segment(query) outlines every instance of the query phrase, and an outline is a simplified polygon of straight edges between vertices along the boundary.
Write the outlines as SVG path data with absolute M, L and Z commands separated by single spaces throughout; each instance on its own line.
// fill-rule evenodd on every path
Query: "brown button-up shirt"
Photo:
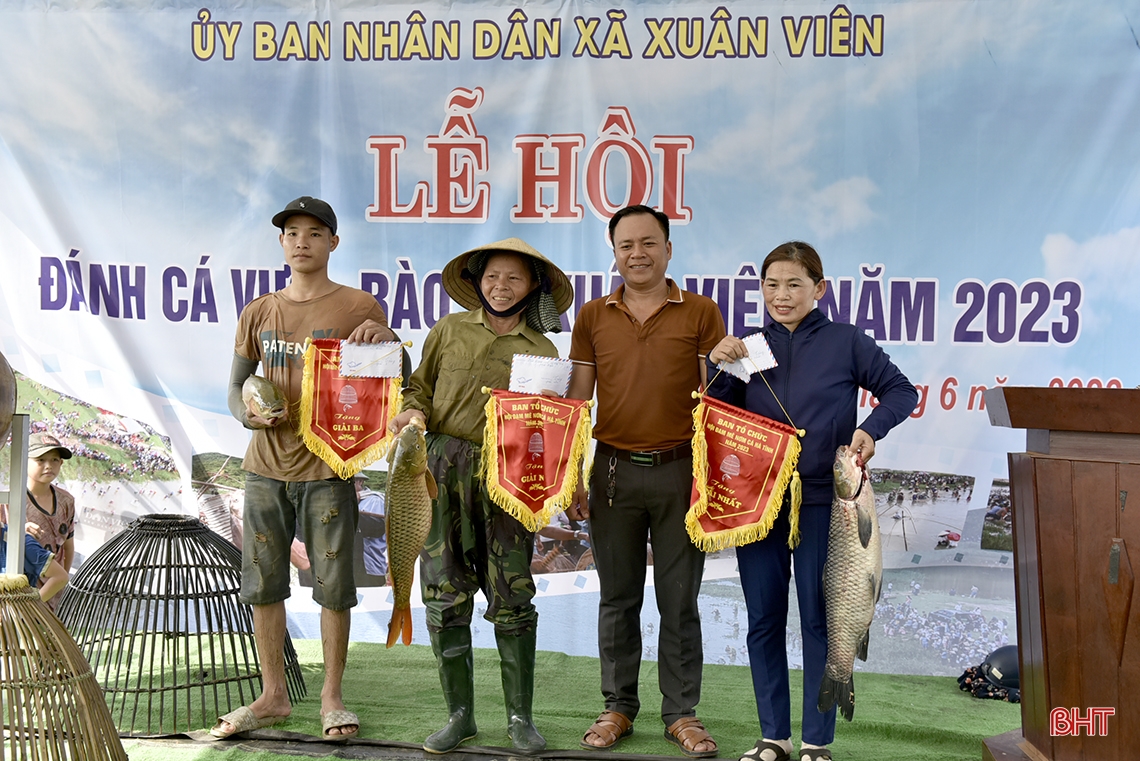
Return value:
M 700 387 L 700 368 L 708 352 L 725 336 L 724 322 L 718 307 L 710 298 L 683 291 L 671 279 L 666 302 L 642 324 L 635 319 L 624 302 L 624 283 L 611 295 L 587 302 L 578 314 L 573 331 L 570 358 L 577 363 L 595 365 L 598 405 L 594 436 L 599 441 L 621 449 L 634 450 L 669 449 L 691 440 L 693 431 L 692 412 L 696 404 L 691 394 Z

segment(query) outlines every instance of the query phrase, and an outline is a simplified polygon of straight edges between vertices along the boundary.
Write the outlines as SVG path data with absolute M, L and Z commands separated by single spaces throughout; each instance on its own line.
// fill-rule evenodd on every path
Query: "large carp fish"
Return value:
M 856 453 L 843 446 L 838 449 L 833 469 L 835 492 L 831 515 L 827 557 L 822 573 L 828 635 L 827 659 L 820 687 L 818 710 L 824 714 L 837 704 L 845 720 L 852 721 L 854 711 L 853 669 L 855 657 L 866 662 L 870 626 L 882 587 L 882 554 L 877 512 L 869 475 L 858 462 Z
M 242 390 L 242 401 L 258 416 L 267 420 L 272 420 L 288 415 L 288 403 L 283 392 L 274 384 L 265 378 L 255 374 L 250 374 L 243 383 Z
M 389 559 L 389 573 L 394 595 L 394 606 L 388 632 L 387 647 L 392 647 L 401 636 L 404 644 L 410 644 L 412 637 L 412 621 L 410 600 L 416 561 L 425 544 L 431 526 L 432 514 L 432 501 L 437 495 L 436 482 L 427 467 L 427 451 L 424 421 L 420 418 L 413 418 L 397 435 L 389 451 L 388 458 L 389 467 L 386 494 L 387 547 Z

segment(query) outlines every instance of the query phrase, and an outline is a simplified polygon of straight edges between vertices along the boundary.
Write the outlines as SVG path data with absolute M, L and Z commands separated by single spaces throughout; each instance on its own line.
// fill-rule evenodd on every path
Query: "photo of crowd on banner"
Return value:
M 973 506 L 974 477 L 953 474 L 872 469 L 871 480 L 875 486 L 877 502 L 884 540 L 883 549 L 889 559 L 894 554 L 901 556 L 912 551 L 924 551 L 932 549 L 952 549 L 961 541 L 967 514 Z
M 1013 513 L 1009 481 L 1004 479 L 994 479 L 988 499 L 981 545 L 982 549 L 1003 550 L 1012 552 L 1013 548 L 1012 525 Z
M 18 412 L 29 415 L 29 438 L 51 439 L 59 442 L 69 455 L 55 473 L 52 490 L 65 491 L 73 497 L 72 547 L 68 570 L 77 572 L 88 555 L 125 528 L 140 515 L 181 510 L 181 485 L 168 440 L 147 424 L 95 406 L 85 401 L 56 391 L 16 373 Z M 41 508 L 29 502 L 28 521 Z
M 531 563 L 531 571 L 537 574 L 589 570 L 593 568 L 593 558 L 589 543 L 589 526 L 587 520 L 579 521 L 568 519 L 564 513 L 558 513 L 552 520 L 550 525 L 536 532 L 534 557 Z
M 876 608 L 876 620 L 881 623 L 882 635 L 889 639 L 916 643 L 924 650 L 932 651 L 951 672 L 959 672 L 963 669 L 981 663 L 987 655 L 998 648 L 1010 644 L 1012 633 L 1008 619 L 985 615 L 979 606 L 973 604 L 967 594 L 962 602 L 954 603 L 954 607 L 924 613 L 915 607 L 911 595 L 898 602 L 882 600 Z M 898 647 L 901 642 L 893 642 L 891 647 Z

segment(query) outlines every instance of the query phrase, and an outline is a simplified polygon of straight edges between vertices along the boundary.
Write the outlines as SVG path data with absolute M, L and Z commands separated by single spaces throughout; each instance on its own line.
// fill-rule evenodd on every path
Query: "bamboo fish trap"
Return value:
M 140 518 L 90 556 L 69 584 L 58 614 L 89 662 L 102 688 L 112 719 L 124 735 L 153 735 L 212 727 L 218 717 L 254 700 L 261 690 L 261 673 L 254 639 L 251 607 L 238 602 L 241 574 L 241 552 L 204 525 L 199 519 L 183 515 L 149 515 Z M 286 634 L 284 655 L 289 693 L 295 703 L 307 692 L 291 640 Z
M 127 757 L 90 666 L 68 633 L 31 588 L 25 575 L 0 574 L 0 712 L 3 718 L 3 737 L 0 741 L 0 759 L 21 759 L 89 761 L 113 760 L 126 761 Z

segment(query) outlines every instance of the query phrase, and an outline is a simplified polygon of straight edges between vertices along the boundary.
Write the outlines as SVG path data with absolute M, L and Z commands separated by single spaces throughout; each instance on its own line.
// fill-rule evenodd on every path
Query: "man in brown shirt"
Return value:
M 365 292 L 335 283 L 328 276 L 329 257 L 339 243 L 336 217 L 330 205 L 306 195 L 289 203 L 271 222 L 281 230 L 279 240 L 292 277 L 287 288 L 255 299 L 243 309 L 238 321 L 228 400 L 231 413 L 253 432 L 242 466 L 246 473 L 243 526 L 241 602 L 252 605 L 255 637 L 263 673 L 263 693 L 251 703 L 221 717 L 210 733 L 218 739 L 285 721 L 291 713 L 283 660 L 286 619 L 284 600 L 290 596 L 289 559 L 296 525 L 301 525 L 311 570 L 316 580 L 312 595 L 320 607 L 325 676 L 321 697 L 322 733 L 329 739 L 344 739 L 358 734 L 359 718 L 343 706 L 342 679 L 346 661 L 351 609 L 357 602 L 353 571 L 353 548 L 359 507 L 352 481 L 336 478 L 331 468 L 307 448 L 297 431 L 306 339 L 322 337 L 370 343 L 396 339 L 377 301 Z M 266 420 L 242 400 L 242 384 L 261 364 L 264 376 L 279 387 L 289 404 L 289 415 Z
M 652 546 L 657 603 L 661 618 L 659 629 L 659 680 L 666 737 L 690 757 L 715 757 L 718 748 L 694 714 L 699 700 L 703 658 L 697 601 L 705 555 L 691 543 L 684 524 L 692 485 L 692 393 L 705 384 L 705 355 L 726 335 L 723 319 L 713 300 L 683 291 L 665 274 L 671 255 L 668 217 L 644 205 L 621 209 L 608 223 L 617 267 L 624 283 L 610 295 L 584 304 L 574 326 L 570 358 L 575 362 L 569 397 L 589 399 L 597 389 L 598 411 L 594 434 L 597 442 L 588 509 L 592 547 L 600 584 L 598 636 L 605 710 L 582 738 L 583 748 L 610 748 L 630 732 L 640 706 L 637 691 L 641 651 L 640 611 L 644 594 L 648 542 Z

